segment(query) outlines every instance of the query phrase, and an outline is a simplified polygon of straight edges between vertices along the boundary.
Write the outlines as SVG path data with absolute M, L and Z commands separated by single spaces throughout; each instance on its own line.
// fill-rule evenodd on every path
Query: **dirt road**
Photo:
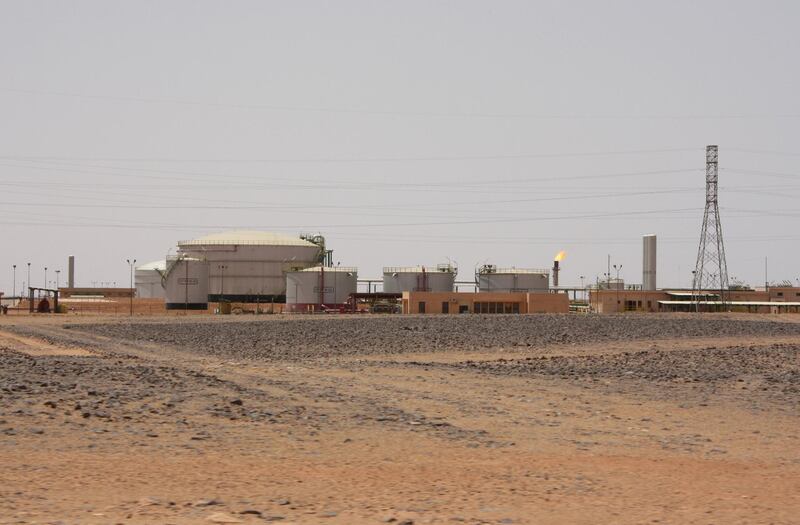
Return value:
M 236 320 L 221 322 L 217 318 L 110 320 L 19 319 L 0 323 L 0 523 L 616 523 L 797 523 L 800 512 L 800 324 L 788 316 L 675 316 L 502 316 Z

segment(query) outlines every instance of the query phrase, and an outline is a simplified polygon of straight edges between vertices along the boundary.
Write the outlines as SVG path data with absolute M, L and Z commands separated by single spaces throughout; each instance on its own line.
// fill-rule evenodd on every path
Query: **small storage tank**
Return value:
M 458 268 L 450 264 L 441 264 L 434 267 L 419 266 L 415 267 L 383 267 L 383 293 L 399 293 L 411 291 L 453 292 Z
M 357 269 L 350 267 L 316 267 L 286 272 L 286 312 L 306 312 L 342 309 L 346 307 L 351 294 L 357 292 Z
M 134 277 L 136 297 L 143 298 L 165 298 L 165 291 L 162 284 L 162 276 L 166 270 L 166 260 L 160 260 L 135 267 Z
M 549 290 L 549 271 L 544 269 L 503 268 L 499 268 L 494 265 L 484 265 L 476 272 L 476 283 L 480 292 L 524 292 L 545 291 Z
M 182 257 L 177 257 L 167 260 L 166 268 L 163 279 L 165 288 L 167 310 L 177 309 L 204 310 L 208 308 L 209 265 L 207 261 L 198 258 Z

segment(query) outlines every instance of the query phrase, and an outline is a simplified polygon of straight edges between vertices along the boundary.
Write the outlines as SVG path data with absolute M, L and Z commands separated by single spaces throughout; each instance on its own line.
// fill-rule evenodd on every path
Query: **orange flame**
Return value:
M 566 252 L 565 251 L 561 251 L 555 256 L 554 260 L 559 262 L 563 260 L 566 256 Z

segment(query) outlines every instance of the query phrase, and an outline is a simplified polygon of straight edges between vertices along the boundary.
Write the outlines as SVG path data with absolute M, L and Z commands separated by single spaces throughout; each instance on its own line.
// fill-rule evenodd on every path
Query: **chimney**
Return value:
M 643 235 L 643 266 L 642 289 L 646 291 L 655 291 L 657 287 L 656 275 L 657 277 L 657 238 L 655 234 Z
M 71 254 L 68 259 L 68 288 L 75 288 L 74 276 L 75 262 L 75 257 Z
M 553 275 L 553 287 L 556 288 L 559 286 L 559 273 L 560 267 L 559 269 L 560 264 L 558 259 L 554 260 L 554 265 L 552 269 Z

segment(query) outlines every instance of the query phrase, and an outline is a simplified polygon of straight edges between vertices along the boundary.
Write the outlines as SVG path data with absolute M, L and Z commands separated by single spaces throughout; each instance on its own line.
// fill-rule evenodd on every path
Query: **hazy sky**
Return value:
M 771 281 L 800 279 L 800 145 L 799 3 L 795 1 L 432 2 L 56 1 L 0 1 L 0 290 L 11 293 L 12 264 L 17 264 L 18 290 L 30 261 L 35 285 L 60 268 L 65 282 L 67 255 L 76 255 L 78 285 L 128 280 L 127 257 L 146 262 L 162 258 L 180 240 L 230 228 L 323 233 L 342 265 L 359 267 L 359 277 L 379 277 L 383 266 L 458 262 L 461 280 L 471 280 L 476 264 L 548 268 L 556 251 L 567 250 L 561 284 L 577 284 L 605 273 L 608 253 L 627 282 L 641 283 L 641 234 L 659 235 L 659 286 L 689 286 L 695 262 L 704 198 L 705 145 L 720 144 L 720 205 L 731 277 L 763 286 L 765 255 Z

